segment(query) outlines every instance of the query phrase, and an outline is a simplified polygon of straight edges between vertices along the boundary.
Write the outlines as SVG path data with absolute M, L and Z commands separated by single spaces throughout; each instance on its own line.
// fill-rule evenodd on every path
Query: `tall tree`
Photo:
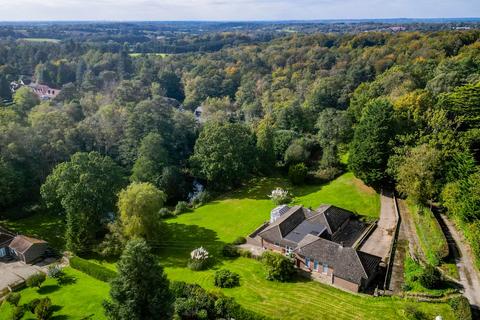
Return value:
M 355 129 L 354 136 L 351 146 L 349 160 L 349 166 L 356 176 L 362 180 L 368 185 L 375 186 L 379 186 L 387 177 L 386 170 L 390 151 L 389 142 L 394 136 L 393 109 L 391 103 L 385 99 L 380 98 L 374 100 L 367 105 L 363 113 L 361 120 Z
M 162 173 L 163 168 L 168 165 L 169 161 L 168 153 L 164 146 L 164 142 L 160 134 L 153 132 L 143 138 L 138 153 L 138 157 L 133 167 L 132 172 L 131 180 L 137 182 L 149 182 L 158 186 Z
M 116 320 L 156 320 L 171 319 L 173 298 L 169 288 L 169 282 L 164 272 L 163 267 L 159 265 L 156 258 L 150 251 L 150 249 L 144 240 L 135 239 L 128 242 L 124 251 L 117 265 L 118 273 L 118 277 L 113 280 L 111 284 L 110 295 L 110 300 L 104 301 L 105 314 L 109 319 Z
M 275 163 L 274 136 L 274 131 L 273 127 L 269 118 L 264 118 L 259 124 L 256 131 L 257 141 L 257 148 L 259 161 L 259 165 L 260 169 L 264 172 L 269 172 L 275 167 Z
M 231 187 L 238 183 L 248 175 L 251 171 L 255 162 L 255 146 L 251 132 L 247 127 L 241 124 L 233 123 L 227 123 L 211 122 L 206 124 L 195 145 L 194 153 L 191 159 L 194 174 L 198 177 L 206 180 L 214 187 L 221 189 Z
M 152 240 L 158 237 L 160 219 L 158 215 L 159 210 L 163 207 L 166 197 L 165 193 L 159 190 L 153 185 L 149 183 L 132 183 L 127 188 L 122 190 L 119 194 L 118 203 L 118 207 L 120 215 L 120 219 L 122 224 L 124 233 L 128 238 L 141 237 Z
M 66 245 L 67 249 L 76 253 L 87 251 L 95 240 L 95 235 L 101 226 L 101 219 L 114 210 L 117 193 L 124 184 L 123 170 L 110 159 L 95 152 L 88 153 L 77 153 L 72 156 L 70 161 L 59 164 L 47 178 L 41 189 L 41 196 L 49 208 L 59 211 L 64 211 L 67 215 Z

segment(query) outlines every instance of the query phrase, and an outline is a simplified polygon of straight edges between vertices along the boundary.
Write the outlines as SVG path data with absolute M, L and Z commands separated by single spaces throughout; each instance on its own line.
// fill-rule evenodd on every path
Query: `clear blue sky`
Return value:
M 17 20 L 281 20 L 304 19 L 389 18 L 405 17 L 409 18 L 480 17 L 480 0 L 0 0 L 0 21 Z

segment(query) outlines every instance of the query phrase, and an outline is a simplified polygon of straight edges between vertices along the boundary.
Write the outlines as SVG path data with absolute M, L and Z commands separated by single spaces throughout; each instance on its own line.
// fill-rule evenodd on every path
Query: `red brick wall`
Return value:
M 333 276 L 333 284 L 344 289 L 354 292 L 359 292 L 359 285 L 356 284 L 348 281 L 338 277 Z
M 262 247 L 267 249 L 273 251 L 280 253 L 285 253 L 285 248 L 280 246 L 277 246 L 263 239 L 262 240 Z

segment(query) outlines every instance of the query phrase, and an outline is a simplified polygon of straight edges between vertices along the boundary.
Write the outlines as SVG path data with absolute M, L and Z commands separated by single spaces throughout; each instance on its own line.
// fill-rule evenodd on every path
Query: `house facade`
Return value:
M 28 88 L 40 98 L 38 99 L 44 100 L 48 100 L 53 99 L 60 94 L 61 90 L 59 89 L 50 88 L 49 86 L 35 83 L 28 84 Z
M 27 263 L 32 263 L 42 258 L 48 248 L 48 243 L 44 241 L 22 235 L 17 235 L 5 229 L 0 228 L 0 260 L 18 260 Z
M 272 212 L 270 224 L 262 231 L 258 235 L 261 245 L 265 249 L 289 255 L 294 257 L 296 267 L 300 270 L 309 274 L 311 278 L 355 292 L 363 291 L 374 278 L 378 270 L 381 258 L 355 249 L 357 241 L 364 234 L 370 225 L 363 222 L 352 212 L 333 206 L 326 205 L 320 207 L 316 210 L 312 210 L 299 206 L 288 208 L 275 208 Z

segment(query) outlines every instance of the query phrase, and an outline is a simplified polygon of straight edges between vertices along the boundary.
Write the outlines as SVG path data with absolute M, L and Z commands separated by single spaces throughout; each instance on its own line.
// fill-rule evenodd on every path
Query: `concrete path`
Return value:
M 36 273 L 43 270 L 40 267 L 32 265 L 28 265 L 18 261 L 7 263 L 0 262 L 0 296 L 4 293 L 8 291 L 8 287 L 15 287 L 23 283 L 27 278 Z
M 450 247 L 453 247 L 452 254 L 454 254 L 455 259 L 460 278 L 460 283 L 463 287 L 464 294 L 474 309 L 479 310 L 480 308 L 480 277 L 478 272 L 475 267 L 474 260 L 470 248 L 466 243 L 466 241 L 461 233 L 457 230 L 455 226 L 446 216 L 441 214 L 442 215 L 438 215 L 440 224 L 444 232 Z
M 380 218 L 377 227 L 364 243 L 359 249 L 362 251 L 381 257 L 384 262 L 388 261 L 388 257 L 391 244 L 393 240 L 395 227 L 397 222 L 397 218 L 395 212 L 394 201 L 392 196 L 386 193 L 382 193 L 381 198 L 381 207 Z

